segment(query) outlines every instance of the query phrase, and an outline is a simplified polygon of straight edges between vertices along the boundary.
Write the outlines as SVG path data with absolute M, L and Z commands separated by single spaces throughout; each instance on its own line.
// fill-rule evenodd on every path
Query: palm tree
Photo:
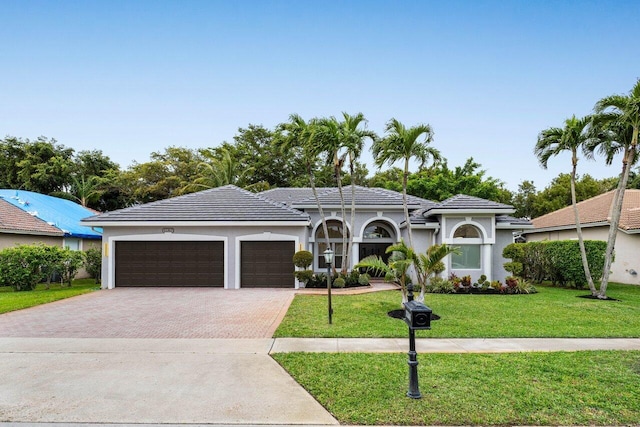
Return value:
M 352 227 L 355 222 L 355 163 L 360 156 L 366 139 L 375 141 L 377 137 L 374 132 L 366 130 L 366 125 L 367 121 L 361 112 L 352 116 L 343 111 L 343 120 L 340 124 L 341 136 L 341 146 L 346 149 L 349 162 L 349 168 L 351 179 L 351 210 L 350 223 Z M 349 266 L 352 254 L 353 242 L 353 233 L 349 233 L 346 256 L 346 260 L 343 265 Z M 365 129 L 359 129 L 361 124 L 364 125 Z
M 276 141 L 280 151 L 284 154 L 293 149 L 298 149 L 302 151 L 302 158 L 305 163 L 309 179 L 310 186 L 317 204 L 325 238 L 326 248 L 330 247 L 329 235 L 326 218 L 322 206 L 320 202 L 315 183 L 315 168 L 318 158 L 319 153 L 318 134 L 318 119 L 312 119 L 307 122 L 302 117 L 297 114 L 291 114 L 289 117 L 289 122 L 280 125 L 279 130 L 285 134 Z
M 567 151 L 571 153 L 572 168 L 570 185 L 573 210 L 584 272 L 592 295 L 596 295 L 597 291 L 591 275 L 588 263 L 579 216 L 577 205 L 575 184 L 578 159 L 578 150 L 587 148 L 590 138 L 589 129 L 591 122 L 591 117 L 589 116 L 579 119 L 575 115 L 565 121 L 564 128 L 553 127 L 542 131 L 539 135 L 534 151 L 535 154 L 543 168 L 547 170 L 548 160 L 552 157 Z
M 254 171 L 253 167 L 242 169 L 240 164 L 232 153 L 229 148 L 225 147 L 218 150 L 205 149 L 201 151 L 202 156 L 208 160 L 197 164 L 198 176 L 193 182 L 186 185 L 180 189 L 180 193 L 186 193 L 228 185 L 236 185 L 248 189 L 252 186 L 247 186 L 248 179 Z
M 379 274 L 383 273 L 386 281 L 395 283 L 401 287 L 402 297 L 402 303 L 407 302 L 408 298 L 407 291 L 407 284 L 411 281 L 410 272 L 410 268 L 418 257 L 413 250 L 402 241 L 400 243 L 390 246 L 386 249 L 386 253 L 392 253 L 387 262 L 377 255 L 371 255 L 365 258 L 358 263 L 354 268 L 362 268 Z
M 414 264 L 418 273 L 419 283 L 421 291 L 418 300 L 420 301 L 424 301 L 426 288 L 429 283 L 431 276 L 436 276 L 445 269 L 443 259 L 450 254 L 460 254 L 460 251 L 458 247 L 453 247 L 443 243 L 431 246 L 427 250 L 425 254 L 419 254 Z
M 605 155 L 608 163 L 610 163 L 614 154 L 622 152 L 622 169 L 617 189 L 614 197 L 610 227 L 605 255 L 604 269 L 598 298 L 606 298 L 606 292 L 622 208 L 622 204 L 631 168 L 638 159 L 638 136 L 640 128 L 640 78 L 627 95 L 612 95 L 604 98 L 597 102 L 595 106 L 594 127 L 598 133 L 600 141 L 591 146 L 592 152 L 596 149 Z
M 409 242 L 410 246 L 413 247 L 413 243 L 407 199 L 407 184 L 409 173 L 409 163 L 411 159 L 417 159 L 420 163 L 421 169 L 430 157 L 434 160 L 440 160 L 440 152 L 436 149 L 427 145 L 432 141 L 433 135 L 432 128 L 427 124 L 422 124 L 407 128 L 400 122 L 393 117 L 387 124 L 385 130 L 387 134 L 384 138 L 374 141 L 372 149 L 376 165 L 381 168 L 385 163 L 391 165 L 397 161 L 404 160 L 403 187 L 403 202 L 406 226 L 408 230 Z

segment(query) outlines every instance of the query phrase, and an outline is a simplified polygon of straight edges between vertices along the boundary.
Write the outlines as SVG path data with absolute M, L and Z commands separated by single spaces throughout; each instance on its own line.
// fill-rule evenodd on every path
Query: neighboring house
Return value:
M 67 247 L 73 250 L 86 250 L 92 247 L 100 247 L 101 233 L 80 223 L 81 219 L 97 213 L 71 201 L 37 193 L 21 190 L 0 189 L 0 249 L 14 246 L 18 244 L 28 244 L 43 243 L 56 246 Z
M 615 282 L 631 284 L 640 284 L 640 190 L 634 189 L 625 190 L 622 212 L 616 238 L 615 253 L 615 258 L 609 279 Z M 615 191 L 610 191 L 577 204 L 584 240 L 598 240 L 607 241 L 610 227 L 611 210 Z M 534 228 L 523 232 L 527 241 L 560 240 L 577 239 L 577 235 L 573 207 L 569 206 L 531 220 Z
M 278 188 L 255 194 L 230 185 L 106 213 L 82 220 L 85 225 L 103 228 L 103 287 L 110 288 L 122 286 L 210 286 L 234 289 L 249 287 L 298 287 L 293 272 L 292 256 L 296 251 L 306 249 L 314 253 L 313 269 L 318 272 L 326 271 L 322 254 L 326 248 L 323 227 L 313 192 L 308 188 Z M 418 251 L 424 251 L 433 244 L 444 242 L 462 247 L 462 254 L 446 260 L 447 274 L 470 275 L 476 280 L 483 273 L 493 280 L 504 280 L 507 274 L 503 267 L 502 248 L 513 241 L 513 233 L 531 227 L 530 223 L 508 216 L 515 210 L 510 206 L 460 194 L 439 204 L 409 195 L 408 199 L 415 246 Z M 356 211 L 354 224 L 350 222 L 351 186 L 346 186 L 343 190 L 346 206 L 346 230 L 354 236 L 354 248 L 350 268 L 366 256 L 376 254 L 384 256 L 386 247 L 408 237 L 403 213 L 402 194 L 385 189 L 356 187 L 355 201 Z M 327 221 L 330 244 L 336 255 L 336 264 L 341 266 L 342 240 L 342 221 L 338 188 L 319 188 L 318 193 Z

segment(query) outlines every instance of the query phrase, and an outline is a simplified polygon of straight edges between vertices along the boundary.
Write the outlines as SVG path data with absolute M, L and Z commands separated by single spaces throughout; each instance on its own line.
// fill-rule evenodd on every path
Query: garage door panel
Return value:
M 163 242 L 159 241 L 121 241 L 116 243 L 116 282 L 115 286 L 203 286 L 224 287 L 224 242 L 200 241 L 193 242 L 181 241 Z
M 295 243 L 292 241 L 247 241 L 241 243 L 241 287 L 279 287 L 290 288 L 294 287 L 294 268 L 292 259 L 295 251 Z

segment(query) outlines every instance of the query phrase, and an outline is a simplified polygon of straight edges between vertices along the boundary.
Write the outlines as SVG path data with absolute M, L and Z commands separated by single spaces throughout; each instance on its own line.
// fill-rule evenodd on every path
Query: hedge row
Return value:
M 505 268 L 513 274 L 534 282 L 551 281 L 554 285 L 571 286 L 578 288 L 586 287 L 587 283 L 583 267 L 578 240 L 563 240 L 561 241 L 547 241 L 510 244 L 504 248 L 503 253 L 504 257 L 513 261 L 505 264 Z M 606 246 L 606 242 L 600 241 L 584 240 L 588 263 L 592 278 L 596 282 L 602 278 Z
M 41 244 L 36 245 L 20 245 L 0 250 L 0 286 L 10 286 L 17 291 L 27 291 L 35 289 L 38 283 L 45 282 L 48 288 L 51 281 L 58 281 L 70 285 L 80 268 L 86 266 L 88 271 L 95 277 L 97 271 L 99 275 L 99 263 L 101 263 L 101 255 L 96 256 L 100 249 L 92 249 L 87 253 Z

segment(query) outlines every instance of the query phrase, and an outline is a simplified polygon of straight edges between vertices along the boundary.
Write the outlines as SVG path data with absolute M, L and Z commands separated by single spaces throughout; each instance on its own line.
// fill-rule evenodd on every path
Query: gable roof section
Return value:
M 514 212 L 514 208 L 510 205 L 500 203 L 472 196 L 462 194 L 458 194 L 443 201 L 437 204 L 433 207 L 425 210 L 424 214 L 427 215 L 449 213 L 487 213 L 508 214 Z
M 71 237 L 91 239 L 100 239 L 102 234 L 80 223 L 82 219 L 95 214 L 95 211 L 91 210 L 69 200 L 59 198 L 29 191 L 22 190 L 0 189 L 0 196 L 4 201 L 55 228 L 65 236 Z
M 309 199 L 315 200 L 312 189 L 308 187 L 286 187 L 282 188 L 275 188 L 264 191 L 258 194 L 271 200 L 291 206 L 291 205 L 304 200 Z M 331 190 L 334 188 L 328 187 L 320 187 L 315 190 L 320 194 Z
M 64 232 L 57 228 L 13 205 L 0 197 L 0 232 L 18 234 L 30 234 L 56 236 L 64 237 Z
M 357 206 L 403 207 L 402 194 L 395 191 L 379 188 L 364 187 L 355 185 L 355 202 Z M 290 188 L 288 189 L 278 189 L 268 190 L 262 193 L 264 196 L 296 208 L 313 208 L 318 205 L 311 189 L 307 188 L 296 189 Z M 341 204 L 339 190 L 336 186 L 332 188 L 318 188 L 318 197 L 323 207 L 340 206 Z M 407 199 L 410 210 L 417 209 L 434 203 L 434 202 L 414 196 L 408 195 Z M 346 204 L 350 206 L 352 197 L 351 185 L 343 186 L 343 196 Z
M 611 216 L 611 212 L 615 190 L 613 190 L 578 203 L 577 205 L 579 216 L 580 224 L 588 226 L 609 224 Z M 640 190 L 636 189 L 627 189 L 625 192 L 619 228 L 626 231 L 640 231 Z M 558 210 L 539 217 L 532 220 L 535 230 L 560 229 L 567 229 L 575 227 L 575 222 L 573 209 L 572 205 Z
M 97 225 L 110 223 L 143 222 L 255 222 L 298 222 L 305 225 L 309 220 L 309 216 L 302 212 L 290 208 L 259 195 L 255 194 L 232 185 L 225 186 L 211 189 L 105 213 L 84 220 L 83 222 Z

